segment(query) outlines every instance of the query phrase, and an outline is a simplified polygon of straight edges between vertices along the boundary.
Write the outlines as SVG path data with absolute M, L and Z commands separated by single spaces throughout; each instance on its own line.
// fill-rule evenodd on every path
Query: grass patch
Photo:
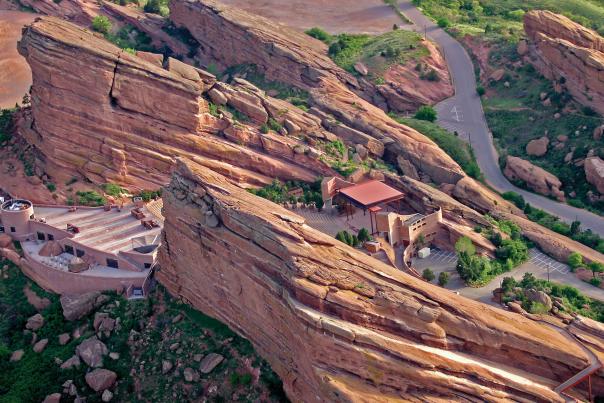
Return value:
M 4 109 L 0 110 L 0 146 L 9 141 L 12 137 L 13 115 L 18 109 L 15 108 L 11 109 Z
M 427 121 L 410 118 L 394 117 L 398 122 L 411 127 L 430 138 L 454 160 L 459 164 L 466 174 L 477 180 L 482 180 L 483 176 L 477 163 L 472 149 L 470 145 L 462 140 L 454 134 L 451 133 L 434 123 Z
M 271 184 L 259 189 L 249 189 L 249 192 L 258 196 L 279 204 L 287 202 L 291 203 L 300 202 L 308 204 L 314 203 L 317 208 L 321 209 L 323 206 L 323 202 L 321 192 L 321 184 L 322 178 L 318 178 L 315 182 L 309 183 L 298 181 L 290 181 L 282 182 L 276 179 Z M 302 189 L 303 193 L 302 195 L 297 197 L 288 193 L 292 190 L 298 188 Z

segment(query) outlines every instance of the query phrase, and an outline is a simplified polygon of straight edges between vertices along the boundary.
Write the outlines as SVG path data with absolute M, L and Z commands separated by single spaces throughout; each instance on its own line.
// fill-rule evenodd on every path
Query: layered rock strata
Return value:
M 596 32 L 586 28 L 564 16 L 547 11 L 532 11 L 525 14 L 524 25 L 528 40 L 528 48 L 524 49 L 531 63 L 545 76 L 562 84 L 577 101 L 592 108 L 604 115 L 604 39 Z
M 336 65 L 327 55 L 326 45 L 304 34 L 259 16 L 209 0 L 175 0 L 170 2 L 171 20 L 178 26 L 186 28 L 200 44 L 199 53 L 206 63 L 214 63 L 220 68 L 244 64 L 253 64 L 271 80 L 279 81 L 310 92 L 311 101 L 324 121 L 331 119 L 342 123 L 358 132 L 382 142 L 385 147 L 385 157 L 395 163 L 400 155 L 413 164 L 426 181 L 454 183 L 465 176 L 459 166 L 430 140 L 413 129 L 395 122 L 380 109 L 364 99 L 364 90 L 356 78 Z M 370 99 L 376 103 L 381 101 Z
M 293 401 L 399 401 L 405 400 L 564 401 L 552 388 L 590 364 L 590 358 L 580 345 L 561 330 L 532 321 L 527 318 L 471 301 L 402 273 L 307 226 L 301 217 L 235 186 L 223 177 L 199 165 L 181 160 L 171 182 L 164 193 L 165 227 L 160 255 L 161 267 L 157 277 L 169 290 L 197 308 L 223 321 L 251 341 L 282 378 L 287 393 Z M 591 380 L 597 394 L 604 389 L 603 378 L 597 376 Z
M 43 17 L 25 31 L 18 49 L 26 58 L 33 71 L 32 102 L 32 116 L 22 127 L 23 136 L 41 152 L 47 174 L 67 176 L 78 174 L 96 183 L 116 182 L 131 187 L 149 188 L 167 183 L 175 156 L 187 156 L 210 168 L 242 182 L 252 184 L 268 184 L 275 178 L 312 181 L 319 175 L 335 174 L 303 141 L 292 136 L 285 137 L 274 133 L 261 134 L 257 127 L 241 124 L 227 117 L 215 117 L 209 110 L 208 92 L 220 90 L 230 106 L 254 117 L 262 112 L 261 120 L 278 113 L 280 120 L 316 128 L 315 137 L 328 136 L 319 124 L 319 119 L 292 106 L 259 93 L 252 95 L 249 88 L 227 86 L 218 82 L 211 74 L 170 58 L 131 55 L 82 28 L 52 17 Z

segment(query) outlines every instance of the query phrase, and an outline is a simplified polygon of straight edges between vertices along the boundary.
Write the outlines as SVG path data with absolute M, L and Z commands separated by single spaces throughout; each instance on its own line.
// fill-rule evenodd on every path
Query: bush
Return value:
M 568 259 L 567 261 L 569 265 L 573 270 L 583 265 L 583 259 L 582 255 L 577 252 L 573 252 L 569 254 Z
M 433 122 L 437 119 L 437 113 L 435 109 L 430 106 L 424 105 L 425 106 L 421 106 L 414 116 L 416 119 L 428 121 Z
M 463 236 L 459 238 L 455 244 L 455 248 L 456 252 L 461 253 L 466 253 L 470 255 L 474 255 L 476 251 L 476 250 L 470 238 L 465 236 Z
M 108 183 L 102 186 L 105 193 L 111 196 L 117 197 L 121 194 L 126 193 L 126 192 L 123 188 L 116 184 L 110 183 Z
M 442 28 L 446 28 L 450 26 L 450 22 L 447 18 L 443 17 L 439 17 L 437 21 L 438 26 Z
M 521 209 L 525 209 L 526 203 L 522 195 L 512 191 L 507 191 L 502 194 L 502 197 L 506 200 L 511 201 L 517 207 Z
M 482 97 L 486 92 L 485 88 L 482 86 L 478 86 L 476 89 L 478 95 Z
M 92 21 L 92 29 L 103 34 L 107 34 L 111 30 L 112 26 L 111 22 L 109 20 L 106 16 L 101 15 L 94 17 Z
M 590 284 L 596 287 L 599 287 L 601 285 L 602 281 L 600 278 L 591 278 L 589 281 Z
M 148 13 L 151 13 L 160 14 L 161 4 L 159 0 L 148 0 L 144 7 L 144 11 Z
M 422 275 L 422 279 L 423 277 L 426 281 L 431 282 L 435 279 L 435 275 L 433 271 L 431 269 L 427 268 L 423 270 Z
M 358 233 L 358 240 L 363 243 L 370 240 L 371 238 L 371 237 L 368 230 L 365 228 L 361 228 Z
M 50 182 L 46 184 L 47 189 L 51 192 L 55 192 L 56 190 L 56 185 L 54 183 L 50 183 Z
M 282 127 L 282 125 L 274 119 L 273 118 L 269 118 L 268 123 L 268 127 L 272 130 L 278 133 L 281 131 Z
M 445 272 L 441 272 L 438 277 L 438 285 L 442 287 L 444 287 L 448 284 L 450 277 L 449 278 L 449 273 Z
M 316 27 L 314 27 L 304 32 L 308 35 L 314 38 L 324 42 L 329 43 L 332 39 L 330 34 L 320 28 Z

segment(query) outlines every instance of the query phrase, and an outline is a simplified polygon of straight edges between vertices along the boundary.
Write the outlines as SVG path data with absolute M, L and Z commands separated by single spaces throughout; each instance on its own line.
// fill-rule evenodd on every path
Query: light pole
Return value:
M 550 281 L 550 268 L 551 264 L 548 264 L 547 267 L 547 277 L 549 283 Z

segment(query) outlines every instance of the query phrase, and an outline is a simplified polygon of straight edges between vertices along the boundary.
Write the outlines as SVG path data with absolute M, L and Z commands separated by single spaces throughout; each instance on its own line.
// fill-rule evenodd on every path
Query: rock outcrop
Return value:
M 548 151 L 549 139 L 547 136 L 543 136 L 543 137 L 529 141 L 526 147 L 526 151 L 528 155 L 537 156 L 541 157 L 545 155 Z
M 239 9 L 227 6 L 212 0 L 191 1 L 187 0 L 170 1 L 171 19 L 177 26 L 186 28 L 200 44 L 199 56 L 206 63 L 213 63 L 220 68 L 245 64 L 254 64 L 268 79 L 285 83 L 309 92 L 312 104 L 321 111 L 347 126 L 384 143 L 386 147 L 385 157 L 395 164 L 398 156 L 402 156 L 415 165 L 421 175 L 437 183 L 455 183 L 465 175 L 456 163 L 430 140 L 416 131 L 392 120 L 380 109 L 364 99 L 369 97 L 356 78 L 336 65 L 327 55 L 327 48 L 325 44 L 300 32 L 275 23 L 263 17 L 247 13 Z
M 563 185 L 556 176 L 524 159 L 512 156 L 508 156 L 506 160 L 506 166 L 504 170 L 505 176 L 512 181 L 522 181 L 531 189 L 540 194 L 548 196 L 552 196 L 561 201 L 565 200 L 564 192 L 559 188 Z
M 595 186 L 597 190 L 600 194 L 604 194 L 604 162 L 601 158 L 597 157 L 590 157 L 585 159 L 584 165 L 584 169 L 587 181 L 591 184 Z
M 547 11 L 529 11 L 524 18 L 524 26 L 529 40 L 528 44 L 529 50 L 527 54 L 530 62 L 547 78 L 562 84 L 577 101 L 592 108 L 604 115 L 604 39 L 599 34 L 576 23 L 564 16 Z
M 286 392 L 293 401 L 308 401 L 477 399 L 483 401 L 524 400 L 564 401 L 552 388 L 589 365 L 589 358 L 581 347 L 554 329 L 521 316 L 474 302 L 400 272 L 307 226 L 301 217 L 235 186 L 223 177 L 197 164 L 181 160 L 164 194 L 165 228 L 160 253 L 161 269 L 156 276 L 169 290 L 197 308 L 221 320 L 249 339 L 282 378 Z M 600 392 L 604 385 L 601 377 L 591 379 L 595 389 Z
M 274 177 L 312 181 L 319 175 L 335 174 L 326 164 L 307 155 L 293 152 L 295 147 L 305 143 L 300 139 L 260 133 L 258 127 L 246 126 L 226 117 L 221 118 L 211 115 L 205 94 L 216 84 L 224 90 L 232 107 L 254 116 L 253 107 L 267 114 L 279 114 L 279 120 L 289 119 L 311 130 L 316 128 L 316 136 L 324 136 L 319 119 L 284 102 L 259 94 L 251 94 L 249 89 L 228 88 L 208 73 L 173 59 L 164 60 L 165 68 L 123 51 L 88 31 L 56 18 L 43 17 L 27 28 L 19 45 L 19 50 L 26 58 L 33 71 L 32 117 L 23 124 L 22 134 L 38 151 L 42 157 L 45 171 L 57 181 L 77 174 L 97 183 L 116 182 L 132 188 L 146 188 L 166 184 L 175 156 L 187 156 L 210 168 L 242 182 L 253 184 L 271 183 Z M 74 68 L 81 73 L 73 76 Z

